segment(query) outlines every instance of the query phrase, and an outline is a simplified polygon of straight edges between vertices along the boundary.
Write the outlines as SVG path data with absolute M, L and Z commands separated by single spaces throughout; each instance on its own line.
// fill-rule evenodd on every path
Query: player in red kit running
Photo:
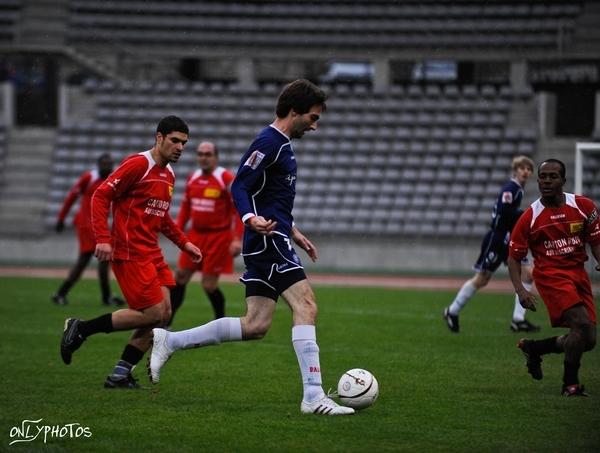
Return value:
M 66 365 L 71 362 L 73 352 L 77 350 L 88 336 L 98 333 L 134 329 L 133 334 L 113 372 L 105 381 L 105 388 L 133 388 L 140 387 L 131 375 L 131 370 L 141 359 L 152 343 L 152 328 L 165 325 L 171 317 L 169 288 L 175 285 L 172 273 L 164 260 L 158 241 L 158 232 L 162 233 L 180 248 L 191 255 L 193 261 L 199 262 L 202 257 L 200 250 L 189 240 L 173 221 L 168 212 L 173 192 L 175 177 L 170 164 L 177 162 L 188 139 L 188 127 L 179 117 L 167 116 L 160 121 L 157 128 L 155 145 L 151 150 L 130 156 L 98 187 L 92 199 L 92 219 L 96 242 L 95 256 L 101 261 L 112 261 L 113 271 L 129 307 L 88 321 L 71 318 L 66 320 L 61 345 L 61 356 Z M 112 231 L 109 231 L 107 221 L 111 202 L 113 217 Z
M 210 301 L 217 319 L 225 316 L 225 298 L 218 286 L 219 276 L 223 273 L 229 274 L 233 272 L 233 257 L 241 253 L 241 239 L 244 228 L 233 203 L 230 190 L 231 184 L 235 177 L 233 173 L 218 165 L 218 150 L 212 142 L 201 142 L 197 150 L 199 168 L 188 177 L 185 192 L 176 222 L 183 231 L 191 218 L 191 227 L 186 233 L 192 242 L 203 251 L 203 260 L 200 264 L 193 263 L 187 254 L 181 253 L 178 263 L 178 268 L 175 275 L 176 285 L 171 291 L 172 317 L 183 302 L 186 287 L 196 269 L 202 272 L 202 287 Z
M 523 307 L 535 311 L 537 302 L 536 297 L 522 286 L 520 276 L 521 266 L 520 262 L 530 248 L 534 259 L 533 278 L 540 295 L 547 308 L 552 327 L 566 327 L 570 329 L 567 334 L 536 341 L 527 339 L 520 340 L 518 346 L 526 357 L 528 371 L 534 379 L 541 380 L 543 376 L 541 365 L 543 355 L 549 353 L 565 353 L 562 395 L 567 396 L 587 396 L 583 386 L 579 384 L 578 375 L 581 358 L 584 352 L 593 349 L 596 343 L 596 314 L 590 280 L 584 266 L 588 258 L 584 243 L 589 243 L 594 258 L 600 264 L 600 221 L 595 203 L 586 197 L 563 192 L 566 171 L 563 162 L 550 158 L 538 166 L 538 185 L 542 196 L 532 204 L 519 219 L 511 236 L 508 265 L 511 279 Z M 600 270 L 598 263 L 595 270 Z
M 97 169 L 86 171 L 81 176 L 69 192 L 58 215 L 55 229 L 58 234 L 64 230 L 64 221 L 74 203 L 81 196 L 80 208 L 74 218 L 74 223 L 77 233 L 79 245 L 79 253 L 78 260 L 70 271 L 68 276 L 56 293 L 52 296 L 52 300 L 55 304 L 62 305 L 68 304 L 67 295 L 72 286 L 78 281 L 82 273 L 87 266 L 95 250 L 95 239 L 91 222 L 91 201 L 93 193 L 112 171 L 113 167 L 113 161 L 110 155 L 106 153 L 99 156 L 97 163 Z M 124 301 L 117 297 L 111 296 L 108 274 L 109 274 L 109 262 L 100 262 L 98 266 L 98 274 L 102 296 L 102 302 L 106 305 L 123 305 Z

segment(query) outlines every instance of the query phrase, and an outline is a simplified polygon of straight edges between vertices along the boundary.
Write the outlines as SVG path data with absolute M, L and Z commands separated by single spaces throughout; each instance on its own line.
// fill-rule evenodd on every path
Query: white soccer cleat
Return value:
M 148 365 L 148 373 L 150 380 L 153 384 L 157 384 L 160 379 L 160 370 L 169 359 L 174 351 L 168 347 L 167 343 L 168 331 L 160 328 L 155 328 L 153 331 L 153 345 Z
M 301 412 L 306 414 L 327 415 L 350 415 L 355 413 L 354 409 L 349 407 L 341 406 L 331 399 L 326 396 L 321 399 L 311 403 L 308 403 L 302 400 L 301 407 Z

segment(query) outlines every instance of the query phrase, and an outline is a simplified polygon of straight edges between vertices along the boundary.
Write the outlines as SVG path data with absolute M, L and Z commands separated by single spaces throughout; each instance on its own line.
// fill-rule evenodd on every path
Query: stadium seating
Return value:
M 439 48 L 556 48 L 558 39 L 572 33 L 576 17 L 581 13 L 581 1 L 493 2 L 486 1 L 456 2 L 443 1 L 409 2 L 386 1 L 373 3 L 329 0 L 317 2 L 272 2 L 252 1 L 240 2 L 222 1 L 200 2 L 162 1 L 139 1 L 71 0 L 68 37 L 73 44 L 123 43 L 132 46 L 156 46 L 175 45 L 190 48 L 200 45 L 239 46 L 324 46 L 328 47 L 347 46 L 366 49 Z
M 23 4 L 23 0 L 0 0 L 0 44 L 5 44 L 13 42 L 16 34 L 16 27 L 20 17 Z
M 391 89 L 386 93 L 366 93 L 357 97 L 355 87 L 334 88 L 319 130 L 293 143 L 299 164 L 295 215 L 304 231 L 328 234 L 368 234 L 416 236 L 471 237 L 483 234 L 489 219 L 491 206 L 500 186 L 510 173 L 510 162 L 516 152 L 534 153 L 537 138 L 529 132 L 506 127 L 512 99 L 493 86 L 434 89 L 430 87 Z M 92 124 L 74 124 L 61 130 L 56 147 L 47 221 L 50 226 L 69 187 L 83 171 L 93 167 L 97 156 L 109 150 L 117 161 L 129 153 L 147 150 L 153 145 L 153 131 L 159 119 L 166 114 L 178 114 L 190 124 L 191 142 L 175 170 L 178 176 L 171 214 L 176 216 L 186 176 L 195 166 L 194 148 L 200 140 L 212 140 L 219 146 L 221 164 L 235 170 L 242 155 L 258 131 L 273 120 L 274 96 L 268 89 L 242 90 L 237 85 L 180 83 L 165 97 L 168 84 L 162 82 L 135 85 L 90 81 L 84 87 L 97 98 L 96 118 Z

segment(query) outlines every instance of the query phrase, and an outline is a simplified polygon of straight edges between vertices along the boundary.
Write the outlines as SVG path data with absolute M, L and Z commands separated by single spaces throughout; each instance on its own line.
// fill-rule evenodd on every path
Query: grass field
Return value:
M 128 333 L 100 334 L 89 339 L 67 367 L 60 360 L 59 345 L 64 317 L 73 316 L 89 319 L 106 311 L 100 305 L 96 281 L 81 281 L 70 294 L 71 306 L 55 307 L 48 299 L 60 282 L 50 279 L 0 278 L 2 383 L 0 395 L 0 451 L 145 451 L 229 452 L 312 451 L 376 452 L 385 451 L 512 451 L 577 452 L 600 451 L 600 357 L 597 349 L 585 355 L 580 376 L 592 397 L 571 399 L 561 397 L 562 355 L 547 356 L 544 361 L 545 379 L 537 383 L 527 375 L 524 360 L 515 345 L 519 337 L 507 329 L 512 311 L 512 295 L 480 293 L 461 315 L 461 334 L 452 336 L 441 319 L 441 311 L 454 294 L 448 292 L 316 287 L 320 307 L 318 337 L 325 390 L 335 386 L 341 373 L 358 366 L 372 371 L 380 382 L 380 396 L 375 405 L 351 417 L 320 417 L 300 414 L 301 382 L 290 338 L 291 314 L 283 302 L 279 303 L 273 327 L 265 339 L 256 343 L 236 343 L 177 353 L 163 370 L 160 385 L 151 390 L 143 366 L 133 372 L 147 388 L 137 391 L 105 390 L 102 385 L 128 338 Z M 38 426 L 77 423 L 87 428 L 92 437 L 38 437 L 30 442 L 10 445 L 24 419 L 39 420 Z M 173 328 L 182 329 L 210 320 L 211 312 L 197 284 L 193 285 Z M 228 300 L 228 316 L 243 315 L 243 287 L 238 284 L 222 285 Z M 549 328 L 544 308 L 529 317 L 545 327 L 535 338 L 558 334 L 562 331 Z

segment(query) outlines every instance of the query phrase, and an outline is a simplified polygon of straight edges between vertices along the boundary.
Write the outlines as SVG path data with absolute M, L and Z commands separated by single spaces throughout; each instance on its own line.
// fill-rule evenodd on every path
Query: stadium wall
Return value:
M 459 274 L 470 273 L 479 251 L 479 242 L 474 240 L 458 242 L 391 239 L 363 236 L 348 237 L 314 236 L 309 236 L 318 248 L 319 256 L 317 263 L 311 263 L 309 258 L 300 250 L 300 256 L 305 266 L 311 270 L 370 272 L 410 273 L 412 272 L 432 274 L 440 273 Z M 75 234 L 67 230 L 59 236 L 52 234 L 35 239 L 0 238 L 0 265 L 47 266 L 70 266 L 76 260 L 78 251 Z M 175 264 L 179 250 L 163 237 L 162 244 L 165 256 L 170 263 Z M 236 267 L 243 268 L 242 258 L 237 258 Z

